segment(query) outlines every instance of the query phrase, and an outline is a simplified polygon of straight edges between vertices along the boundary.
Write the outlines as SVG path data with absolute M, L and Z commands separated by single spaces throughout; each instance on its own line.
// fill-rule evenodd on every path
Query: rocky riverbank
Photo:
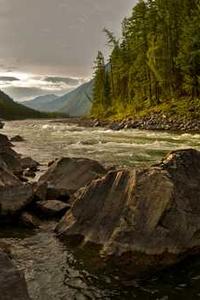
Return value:
M 15 151 L 11 142 L 5 135 L 0 134 L 0 223 L 2 227 L 9 223 L 14 229 L 16 225 L 42 231 L 47 221 L 52 220 L 57 224 L 55 230 L 59 239 L 70 242 L 75 241 L 76 247 L 86 248 L 90 253 L 91 244 L 97 246 L 95 252 L 92 250 L 90 259 L 98 257 L 98 267 L 114 270 L 120 276 L 135 278 L 142 277 L 177 263 L 190 255 L 199 254 L 200 248 L 199 236 L 200 226 L 200 190 L 199 186 L 200 170 L 200 152 L 191 149 L 172 152 L 157 165 L 142 170 L 120 169 L 116 167 L 111 170 L 106 169 L 98 161 L 82 158 L 70 158 L 64 157 L 50 162 L 46 172 L 35 182 L 28 179 L 35 176 L 40 167 L 38 163 L 27 157 L 23 157 Z M 0 242 L 0 248 L 4 250 Z M 3 268 L 0 272 L 3 275 Z
M 156 113 L 151 113 L 150 115 L 142 118 L 132 119 L 134 118 L 129 118 L 121 120 L 117 120 L 115 121 L 107 119 L 101 120 L 103 119 L 95 119 L 85 118 L 79 119 L 77 118 L 63 119 L 62 122 L 67 123 L 74 123 L 80 126 L 89 127 L 105 127 L 112 130 L 133 129 L 151 130 L 156 131 L 156 130 L 160 131 L 185 132 L 195 132 L 200 133 L 200 119 L 176 118 L 169 116 L 171 115 Z

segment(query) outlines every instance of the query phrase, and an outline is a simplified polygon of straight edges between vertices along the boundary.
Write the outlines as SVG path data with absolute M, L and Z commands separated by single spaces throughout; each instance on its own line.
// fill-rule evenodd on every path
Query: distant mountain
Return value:
M 68 115 L 77 117 L 79 116 L 83 116 L 87 115 L 90 111 L 92 104 L 91 99 L 92 101 L 93 85 L 94 83 L 92 79 L 91 81 L 87 82 L 88 83 L 83 84 L 74 90 L 59 98 L 55 101 L 53 101 L 60 105 L 59 106 L 59 112 L 63 112 L 68 114 Z
M 57 98 L 52 100 L 50 98 L 47 94 L 47 98 L 41 97 L 37 97 L 37 98 L 30 101 L 23 102 L 23 104 L 32 108 L 36 108 L 41 111 L 50 112 L 56 112 L 65 113 L 70 116 L 78 116 L 76 117 L 87 115 L 89 112 L 92 104 L 91 102 L 93 87 L 94 82 L 92 80 L 88 82 L 83 84 L 72 91 L 69 92 L 63 96 Z
M 35 98 L 31 100 L 22 102 L 22 104 L 26 106 L 27 107 L 37 110 L 42 111 L 48 111 L 48 104 L 57 99 L 58 97 L 57 95 L 53 94 L 47 94 L 49 95 L 40 96 Z
M 21 104 L 14 102 L 8 95 L 1 91 L 0 92 L 0 119 L 11 120 L 23 119 L 34 118 L 41 118 L 54 116 L 55 115 L 50 115 L 46 113 L 39 112 L 35 110 L 28 108 Z

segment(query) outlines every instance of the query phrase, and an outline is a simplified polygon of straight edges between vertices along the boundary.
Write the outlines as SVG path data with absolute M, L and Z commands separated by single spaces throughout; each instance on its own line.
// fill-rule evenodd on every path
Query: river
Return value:
M 8 228 L 1 229 L 0 238 L 11 245 L 13 257 L 18 267 L 24 271 L 30 295 L 33 300 L 60 300 L 111 299 L 122 300 L 137 299 L 141 300 L 152 299 L 164 300 L 171 299 L 200 299 L 200 260 L 195 258 L 169 271 L 165 271 L 143 283 L 133 283 L 130 287 L 125 286 L 115 277 L 97 272 L 89 267 L 85 258 L 57 239 L 53 231 L 55 224 L 50 223 L 41 231 L 27 231 L 18 228 L 14 231 Z M 85 128 L 47 120 L 35 121 L 17 121 L 7 122 L 2 132 L 9 136 L 20 135 L 26 140 L 21 143 L 16 143 L 15 149 L 21 153 L 32 157 L 44 165 L 57 157 L 64 156 L 86 157 L 99 160 L 103 164 L 107 166 L 115 165 L 128 167 L 143 166 L 159 162 L 162 157 L 171 150 L 183 148 L 193 148 L 200 149 L 200 134 L 183 134 L 163 132 L 153 132 L 134 130 L 113 131 L 101 128 Z

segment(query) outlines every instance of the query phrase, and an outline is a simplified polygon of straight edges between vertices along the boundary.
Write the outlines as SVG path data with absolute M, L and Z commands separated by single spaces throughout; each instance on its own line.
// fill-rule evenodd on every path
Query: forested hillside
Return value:
M 199 102 L 200 94 L 200 0 L 150 0 L 146 1 L 140 0 L 134 8 L 130 17 L 123 20 L 122 27 L 122 37 L 118 41 L 113 34 L 106 29 L 104 31 L 108 38 L 108 43 L 111 48 L 111 53 L 109 61 L 110 69 L 106 68 L 107 63 L 104 59 L 103 54 L 99 51 L 95 64 L 95 77 L 93 107 L 91 113 L 94 117 L 127 116 L 142 115 L 147 114 L 151 111 L 164 112 L 166 111 L 172 114 L 184 114 L 190 112 L 200 112 L 200 106 Z
M 1 91 L 0 92 L 0 118 L 7 120 L 23 119 L 34 118 L 44 118 L 60 116 L 64 116 L 65 115 L 57 114 L 52 114 L 42 113 L 32 109 L 26 107 L 20 104 L 15 102 L 7 95 Z

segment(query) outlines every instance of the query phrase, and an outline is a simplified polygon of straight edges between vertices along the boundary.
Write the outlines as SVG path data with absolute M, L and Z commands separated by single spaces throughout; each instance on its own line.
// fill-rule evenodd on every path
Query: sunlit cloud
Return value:
M 61 95 L 75 88 L 87 80 L 86 78 L 81 78 L 69 77 L 71 76 L 66 77 L 54 75 L 46 76 L 38 74 L 25 73 L 21 72 L 15 72 L 0 72 L 0 89 L 6 92 L 17 101 L 21 101 L 29 99 L 38 96 L 47 94 L 52 93 L 59 95 Z

